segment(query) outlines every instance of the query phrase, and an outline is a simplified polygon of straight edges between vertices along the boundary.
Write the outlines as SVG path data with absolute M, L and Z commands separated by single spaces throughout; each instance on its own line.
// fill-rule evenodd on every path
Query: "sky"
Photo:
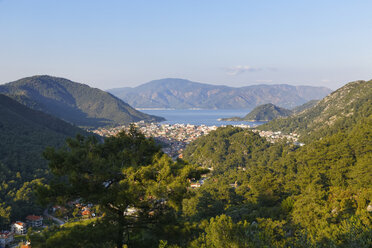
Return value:
M 284 0 L 227 0 L 223 1 L 215 0 L 134 0 L 0 0 L 0 84 L 35 75 L 51 75 L 65 78 L 101 89 L 134 86 L 156 79 L 167 78 L 183 78 L 198 82 L 214 84 L 222 84 L 236 87 L 257 84 L 281 84 L 325 86 L 335 90 L 350 81 L 372 79 L 372 1 L 344 0 L 333 1 L 321 0 L 288 1 Z

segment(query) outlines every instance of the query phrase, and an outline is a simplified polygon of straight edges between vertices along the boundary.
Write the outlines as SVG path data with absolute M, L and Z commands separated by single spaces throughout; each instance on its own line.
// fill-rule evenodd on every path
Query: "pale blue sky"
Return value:
M 0 82 L 4 83 L 28 76 L 39 74 L 46 74 L 64 77 L 103 89 L 116 87 L 133 86 L 155 79 L 170 77 L 184 78 L 200 82 L 238 86 L 265 83 L 285 83 L 297 85 L 322 85 L 335 89 L 350 81 L 361 79 L 372 79 L 372 1 L 326 1 L 294 1 L 269 0 L 241 1 L 230 0 L 220 1 L 214 0 L 124 1 L 104 0 L 0 0 Z

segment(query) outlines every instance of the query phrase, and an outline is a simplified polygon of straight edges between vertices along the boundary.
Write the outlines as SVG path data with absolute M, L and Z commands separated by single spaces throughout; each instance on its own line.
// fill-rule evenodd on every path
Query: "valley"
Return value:
M 319 101 L 308 103 L 291 112 L 289 116 L 276 117 L 265 124 L 244 122 L 233 125 L 198 125 L 183 123 L 158 123 L 146 118 L 137 122 L 129 121 L 125 124 L 108 126 L 101 122 L 101 126 L 89 125 L 89 131 L 76 127 L 82 123 L 78 121 L 73 125 L 49 114 L 27 107 L 13 94 L 16 99 L 0 94 L 1 130 L 1 167 L 2 171 L 0 195 L 2 200 L 0 225 L 6 230 L 13 221 L 21 221 L 31 214 L 42 215 L 45 209 L 40 204 L 54 204 L 58 211 L 52 210 L 44 217 L 64 219 L 64 224 L 57 226 L 47 220 L 48 227 L 30 231 L 27 235 L 35 248 L 47 242 L 59 246 L 64 240 L 59 234 L 78 233 L 87 235 L 86 230 L 106 235 L 99 244 L 112 246 L 112 238 L 107 234 L 116 228 L 110 218 L 122 218 L 129 223 L 126 232 L 136 244 L 141 244 L 131 229 L 141 221 L 144 225 L 162 230 L 143 244 L 146 248 L 153 240 L 164 239 L 173 243 L 188 243 L 188 247 L 200 247 L 204 237 L 211 242 L 217 242 L 210 234 L 210 229 L 217 233 L 216 221 L 228 226 L 235 244 L 239 247 L 248 242 L 282 247 L 288 245 L 299 247 L 303 241 L 308 246 L 334 245 L 338 242 L 357 244 L 362 248 L 367 243 L 370 223 L 370 188 L 368 183 L 372 176 L 370 172 L 371 152 L 371 81 L 357 81 L 348 84 Z M 338 230 L 344 233 L 359 230 L 354 240 L 327 234 Z M 270 115 L 275 108 L 271 103 L 250 112 Z M 242 233 L 233 233 L 237 230 L 250 230 L 256 242 Z M 86 239 L 73 238 L 73 244 L 85 243 Z M 125 203 L 124 207 L 116 202 L 121 194 L 126 195 L 120 201 Z M 151 231 L 141 229 L 144 236 L 155 234 Z M 118 208 L 124 213 L 123 217 L 115 217 Z M 177 236 L 167 236 L 170 227 Z M 129 192 L 137 192 L 128 203 Z M 163 221 L 154 224 L 151 219 L 156 217 Z M 312 239 L 302 235 L 305 231 L 311 233 Z M 186 222 L 195 225 L 186 231 Z M 264 234 L 269 236 L 268 240 L 257 238 Z M 270 236 L 270 232 L 279 232 L 278 236 Z M 176 238 L 181 232 L 186 232 L 185 236 Z
M 153 1 L 0 0 L 0 248 L 372 248 L 372 1 L 212 1 L 167 0 Z

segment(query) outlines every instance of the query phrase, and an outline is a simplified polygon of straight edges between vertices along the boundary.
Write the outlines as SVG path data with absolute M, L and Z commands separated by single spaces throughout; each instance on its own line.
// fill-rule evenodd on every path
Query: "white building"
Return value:
M 11 225 L 11 229 L 13 233 L 18 234 L 26 234 L 27 230 L 27 228 L 26 223 L 19 221 L 16 222 Z

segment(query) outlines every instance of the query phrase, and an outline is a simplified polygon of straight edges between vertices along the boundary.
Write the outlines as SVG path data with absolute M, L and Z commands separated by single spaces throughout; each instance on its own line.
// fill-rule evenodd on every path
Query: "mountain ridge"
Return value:
M 96 88 L 93 88 L 85 84 L 77 83 L 67 79 L 45 75 L 23 78 L 6 84 L 0 85 L 0 92 L 33 109 L 39 110 L 80 126 L 94 127 L 101 126 L 126 124 L 142 120 L 149 121 L 157 121 L 164 120 L 163 118 L 145 114 L 134 109 L 128 104 L 109 93 Z
M 337 126 L 341 129 L 346 129 L 353 124 L 360 115 L 371 115 L 372 111 L 372 80 L 367 81 L 355 81 L 347 84 L 333 92 L 318 102 L 312 107 L 290 117 L 274 120 L 258 127 L 259 129 L 266 130 L 270 130 L 299 133 L 305 140 L 314 139 L 319 139 L 325 134 L 329 132 L 330 127 Z
M 129 87 L 109 89 L 108 91 L 136 108 L 166 108 L 187 109 L 191 108 L 212 109 L 252 109 L 259 105 L 267 103 L 272 103 L 281 107 L 292 108 L 314 99 L 320 99 L 330 93 L 330 89 L 323 87 L 301 86 L 292 86 L 287 84 L 271 85 L 264 84 L 260 85 L 253 85 L 241 87 L 232 87 L 224 85 L 216 85 L 194 82 L 184 79 L 170 78 L 151 81 L 133 88 Z

